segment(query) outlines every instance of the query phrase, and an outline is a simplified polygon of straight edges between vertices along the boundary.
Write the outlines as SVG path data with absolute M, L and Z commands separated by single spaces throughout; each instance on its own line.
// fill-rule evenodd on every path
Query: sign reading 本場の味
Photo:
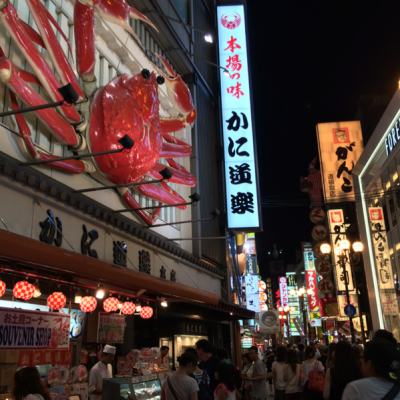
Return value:
M 254 136 L 250 87 L 246 35 L 246 25 L 244 5 L 227 6 L 217 6 L 219 49 L 219 56 L 220 66 L 226 69 L 221 71 L 221 93 L 222 117 L 224 144 L 225 172 L 228 228 L 241 228 L 245 229 L 260 228 L 260 220 L 257 169 L 255 153 Z
M 321 174 L 323 182 L 323 187 L 325 199 L 329 202 L 351 201 L 355 201 L 352 171 L 360 156 L 364 148 L 360 121 L 349 121 L 347 122 L 321 123 L 317 125 L 317 138 L 319 146 L 319 156 L 321 168 Z

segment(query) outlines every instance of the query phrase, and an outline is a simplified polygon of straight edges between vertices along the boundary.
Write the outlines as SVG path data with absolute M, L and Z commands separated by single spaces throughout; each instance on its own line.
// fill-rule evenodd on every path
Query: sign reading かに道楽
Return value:
M 221 70 L 221 95 L 224 148 L 228 228 L 239 228 L 255 230 L 261 226 L 259 206 L 257 167 L 255 152 L 254 133 L 252 119 L 252 115 L 246 35 L 246 21 L 243 5 L 217 6 L 219 49 L 220 64 L 225 70 Z

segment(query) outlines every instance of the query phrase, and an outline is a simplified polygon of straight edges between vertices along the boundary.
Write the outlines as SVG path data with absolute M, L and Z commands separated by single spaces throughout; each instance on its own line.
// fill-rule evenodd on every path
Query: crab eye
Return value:
M 150 71 L 147 69 L 143 69 L 141 72 L 142 75 L 145 80 L 149 80 L 151 75 Z
M 161 85 L 165 83 L 165 78 L 163 76 L 159 75 L 158 77 L 157 75 L 156 81 L 158 85 Z

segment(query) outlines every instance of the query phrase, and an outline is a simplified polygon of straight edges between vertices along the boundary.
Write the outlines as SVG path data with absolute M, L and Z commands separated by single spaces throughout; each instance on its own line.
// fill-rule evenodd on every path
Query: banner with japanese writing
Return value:
M 245 229 L 260 228 L 261 224 L 259 206 L 258 175 L 255 147 L 255 141 L 252 117 L 252 104 L 250 91 L 246 31 L 246 19 L 243 5 L 222 5 L 217 7 L 217 12 L 219 47 L 219 62 L 222 67 L 220 76 L 221 88 L 221 97 L 225 168 L 227 208 L 228 228 L 241 228 Z
M 395 289 L 389 251 L 388 240 L 382 207 L 372 207 L 368 209 L 369 215 L 369 221 L 374 251 L 376 269 L 377 271 L 379 285 L 380 289 Z
M 98 343 L 123 343 L 124 341 L 125 315 L 111 314 L 103 312 L 100 312 L 98 318 Z
M 348 284 L 348 290 L 350 291 L 354 290 L 354 287 L 352 273 L 349 263 L 344 264 L 344 265 L 340 263 L 340 258 L 336 255 L 334 251 L 335 247 L 339 246 L 340 241 L 346 239 L 346 229 L 344 217 L 343 210 L 339 209 L 328 210 L 330 233 L 331 233 L 332 253 L 334 258 L 336 278 L 337 290 L 342 291 L 346 291 L 346 287 L 345 276 Z
M 4 308 L 0 308 L 0 349 L 6 348 L 9 349 L 52 349 L 69 350 L 69 345 L 70 315 L 59 313 L 52 313 L 37 311 Z
M 311 289 L 313 292 L 312 294 L 308 294 L 308 304 L 309 308 L 310 322 L 311 326 L 321 326 L 321 316 L 318 297 L 317 282 L 316 274 L 314 270 L 309 270 L 305 272 L 306 276 L 306 282 L 307 290 Z
M 355 201 L 352 171 L 363 151 L 364 147 L 361 126 L 359 121 L 348 121 L 346 122 L 338 122 L 318 124 L 316 128 L 319 147 L 319 155 L 324 194 L 327 203 L 346 201 Z

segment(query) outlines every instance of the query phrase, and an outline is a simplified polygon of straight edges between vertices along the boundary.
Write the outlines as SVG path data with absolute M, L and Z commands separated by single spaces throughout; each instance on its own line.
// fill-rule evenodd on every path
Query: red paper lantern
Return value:
M 80 309 L 84 312 L 92 312 L 96 309 L 97 305 L 97 301 L 95 297 L 91 296 L 86 296 L 82 298 L 80 305 Z
M 142 318 L 147 319 L 151 318 L 153 314 L 153 309 L 149 306 L 145 306 L 141 308 L 140 315 Z
M 14 287 L 13 292 L 14 297 L 18 298 L 19 299 L 28 300 L 32 298 L 34 294 L 35 290 L 35 286 L 26 281 L 21 281 L 16 283 Z
M 106 312 L 113 312 L 118 310 L 119 302 L 120 301 L 116 298 L 110 297 L 103 302 L 103 307 Z
M 55 292 L 49 296 L 47 300 L 47 303 L 48 307 L 52 310 L 61 310 L 65 305 L 67 300 L 65 295 L 61 292 Z
M 125 315 L 130 315 L 134 314 L 135 310 L 135 304 L 129 301 L 125 302 L 124 302 L 121 309 L 121 313 Z
M 0 279 L 0 296 L 1 298 L 4 294 L 6 289 L 6 284 L 2 281 Z

